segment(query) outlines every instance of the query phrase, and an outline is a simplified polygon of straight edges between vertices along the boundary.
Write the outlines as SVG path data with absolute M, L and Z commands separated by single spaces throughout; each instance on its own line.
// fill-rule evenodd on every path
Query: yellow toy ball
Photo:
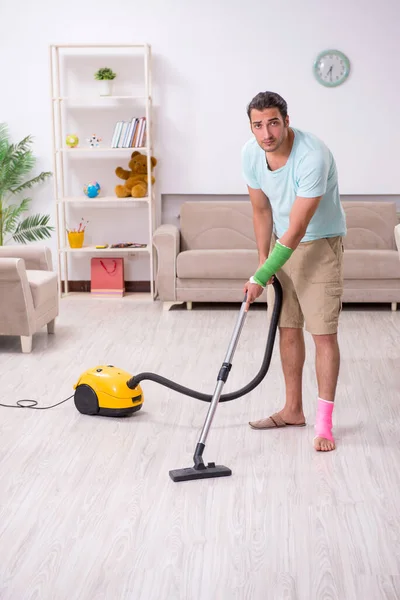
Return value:
M 74 134 L 71 134 L 66 136 L 66 144 L 71 148 L 77 147 L 79 143 L 79 139 L 78 136 Z

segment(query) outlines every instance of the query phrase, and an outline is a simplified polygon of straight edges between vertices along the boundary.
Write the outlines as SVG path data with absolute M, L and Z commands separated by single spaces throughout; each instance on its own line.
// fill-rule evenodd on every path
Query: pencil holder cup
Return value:
M 84 237 L 84 231 L 80 232 L 68 232 L 68 238 L 69 244 L 71 248 L 81 248 L 83 247 Z

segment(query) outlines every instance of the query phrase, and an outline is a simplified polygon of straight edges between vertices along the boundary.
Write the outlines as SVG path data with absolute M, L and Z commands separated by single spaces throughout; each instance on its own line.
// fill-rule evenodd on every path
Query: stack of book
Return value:
M 142 148 L 146 146 L 146 117 L 142 117 L 140 118 L 132 118 L 131 121 L 121 121 L 117 122 L 114 131 L 111 144 L 111 148 Z

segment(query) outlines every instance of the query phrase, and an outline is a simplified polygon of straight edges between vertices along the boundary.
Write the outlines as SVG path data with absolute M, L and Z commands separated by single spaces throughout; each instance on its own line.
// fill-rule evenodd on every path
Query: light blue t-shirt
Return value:
M 342 236 L 346 235 L 346 223 L 345 214 L 340 200 L 337 171 L 335 161 L 330 151 L 322 141 L 312 134 L 291 128 L 295 135 L 291 152 L 286 165 L 274 171 L 269 170 L 264 151 L 253 138 L 246 143 L 242 151 L 242 166 L 244 179 L 251 188 L 260 189 L 265 193 L 270 202 L 273 216 L 274 232 L 279 239 L 289 228 L 289 217 L 292 206 L 297 196 L 307 198 L 322 196 L 321 200 L 316 211 L 311 219 L 302 242 L 309 241 L 325 237 Z

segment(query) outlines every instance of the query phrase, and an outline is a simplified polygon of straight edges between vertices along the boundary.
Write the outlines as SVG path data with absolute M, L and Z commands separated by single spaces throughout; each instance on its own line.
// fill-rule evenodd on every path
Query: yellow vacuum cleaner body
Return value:
M 127 382 L 131 379 L 132 375 L 125 371 L 111 365 L 100 365 L 84 372 L 80 377 L 77 383 L 73 386 L 75 390 L 74 399 L 75 405 L 80 413 L 88 415 L 113 416 L 118 417 L 127 416 L 137 411 L 142 407 L 144 399 L 142 390 L 140 384 L 133 390 L 127 386 Z

